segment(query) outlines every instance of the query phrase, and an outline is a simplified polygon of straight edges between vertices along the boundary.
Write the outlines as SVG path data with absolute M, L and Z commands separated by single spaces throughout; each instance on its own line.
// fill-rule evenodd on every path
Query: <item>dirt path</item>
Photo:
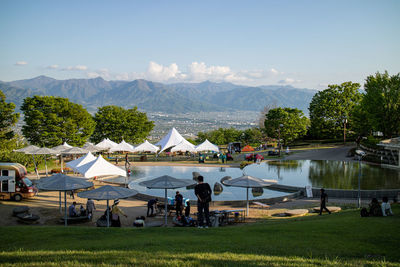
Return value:
M 355 160 L 351 157 L 347 157 L 347 154 L 350 149 L 354 147 L 355 146 L 338 146 L 340 147 L 321 149 L 304 150 L 285 157 L 285 159 L 290 160 L 301 160 L 305 159 L 312 160 L 326 160 L 349 161 L 353 161 Z

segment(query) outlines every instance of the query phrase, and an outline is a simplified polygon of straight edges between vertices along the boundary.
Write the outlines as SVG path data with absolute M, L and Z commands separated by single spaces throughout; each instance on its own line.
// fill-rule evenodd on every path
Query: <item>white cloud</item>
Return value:
M 28 62 L 24 61 L 18 61 L 14 64 L 17 66 L 23 66 L 28 64 Z
M 46 68 L 49 69 L 56 69 L 60 66 L 56 64 L 52 64 L 54 65 L 50 65 Z
M 69 66 L 65 68 L 61 69 L 64 71 L 84 71 L 88 69 L 88 67 L 84 65 L 77 65 L 75 66 Z
M 300 83 L 301 81 L 302 80 L 297 80 L 290 78 L 286 78 L 286 79 L 278 81 L 278 83 L 283 84 L 291 84 Z
M 180 80 L 182 77 L 179 75 L 181 74 L 179 70 L 178 65 L 175 63 L 170 64 L 170 66 L 164 66 L 152 61 L 149 64 L 147 71 L 145 74 L 145 77 L 150 80 L 159 81 L 167 81 L 172 79 L 175 80 Z
M 112 73 L 108 69 L 92 70 L 86 72 L 87 78 L 103 77 L 104 79 L 127 80 L 144 79 L 152 81 L 163 82 L 202 82 L 207 80 L 215 82 L 228 82 L 246 84 L 264 83 L 266 81 L 269 83 L 273 83 L 272 78 L 283 74 L 284 73 L 272 68 L 268 69 L 248 70 L 241 70 L 237 71 L 233 70 L 228 66 L 212 65 L 208 65 L 203 62 L 193 62 L 187 66 L 185 71 L 181 70 L 177 64 L 173 63 L 169 65 L 163 65 L 153 61 L 150 61 L 147 70 L 144 72 L 134 72 Z M 76 70 L 80 68 L 74 67 L 69 67 L 62 70 Z M 292 82 L 288 78 L 286 82 Z

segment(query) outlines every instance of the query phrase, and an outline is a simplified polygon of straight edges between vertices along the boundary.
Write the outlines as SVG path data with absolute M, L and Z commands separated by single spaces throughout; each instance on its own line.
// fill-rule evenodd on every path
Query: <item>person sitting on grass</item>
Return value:
M 369 216 L 382 216 L 382 210 L 380 205 L 377 199 L 375 198 L 374 197 L 371 201 L 371 203 L 369 205 Z
M 78 204 L 74 201 L 72 205 L 70 205 L 68 210 L 69 212 L 69 217 L 78 217 L 78 214 L 76 210 L 76 204 Z
M 389 204 L 388 199 L 387 197 L 383 197 L 381 207 L 383 216 L 388 216 L 388 215 L 392 216 L 393 214 L 392 210 L 391 209 L 390 202 Z

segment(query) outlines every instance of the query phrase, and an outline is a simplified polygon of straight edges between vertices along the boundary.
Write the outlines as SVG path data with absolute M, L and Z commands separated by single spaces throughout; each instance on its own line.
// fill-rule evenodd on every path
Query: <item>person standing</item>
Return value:
M 320 190 L 321 194 L 320 199 L 320 211 L 319 215 L 322 215 L 323 208 L 324 209 L 330 214 L 332 213 L 327 209 L 326 204 L 327 201 L 328 203 L 328 195 L 326 194 L 324 189 L 322 187 Z
M 176 211 L 176 216 L 182 216 L 183 202 L 183 198 L 182 193 L 181 195 L 179 191 L 176 191 L 175 199 Z
M 147 217 L 149 217 L 153 216 L 154 208 L 156 205 L 158 201 L 158 198 L 154 198 L 156 199 L 150 199 L 147 204 Z M 150 212 L 151 210 L 151 214 L 149 214 Z
M 89 198 L 87 201 L 86 206 L 86 210 L 88 218 L 91 219 L 93 215 L 94 210 L 96 210 L 96 208 L 93 200 Z
M 211 201 L 211 195 L 212 191 L 210 186 L 208 183 L 204 183 L 204 177 L 202 176 L 198 176 L 198 183 L 195 187 L 195 195 L 197 196 L 198 200 L 198 226 L 199 228 L 203 227 L 207 229 L 210 224 L 209 213 L 209 204 Z M 204 227 L 204 216 L 206 220 L 206 224 Z

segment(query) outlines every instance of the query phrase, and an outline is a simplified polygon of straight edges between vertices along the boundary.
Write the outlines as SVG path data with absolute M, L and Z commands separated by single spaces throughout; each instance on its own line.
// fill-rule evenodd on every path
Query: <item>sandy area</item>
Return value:
M 21 224 L 17 218 L 12 216 L 12 209 L 19 206 L 29 206 L 31 214 L 40 215 L 40 219 L 36 225 L 62 225 L 59 220 L 63 215 L 63 206 L 61 213 L 59 207 L 59 192 L 40 192 L 36 197 L 19 202 L 11 201 L 0 201 L 0 212 L 2 215 L 0 218 L 0 226 L 15 225 Z M 310 208 L 318 205 L 319 199 L 298 199 L 271 205 L 270 209 L 262 209 L 256 206 L 251 206 L 249 215 L 246 221 L 252 222 L 264 217 L 272 215 L 283 211 L 287 209 Z M 122 226 L 132 226 L 133 222 L 137 216 L 145 216 L 147 209 L 147 203 L 144 201 L 133 198 L 121 200 L 119 206 L 128 216 L 127 218 L 123 217 L 121 219 Z M 181 166 L 222 167 L 237 167 L 237 164 L 201 164 L 190 162 L 186 163 L 166 162 L 133 162 L 132 166 Z M 344 158 L 345 153 L 350 147 L 331 149 L 325 151 L 319 150 L 313 150 L 304 152 L 296 153 L 297 156 L 292 158 L 312 158 L 316 156 L 328 155 L 332 154 L 337 156 L 330 156 L 328 157 Z M 72 225 L 94 226 L 97 219 L 103 214 L 106 209 L 106 201 L 95 201 L 96 210 L 92 221 Z M 87 200 L 78 198 L 75 193 L 75 200 L 67 194 L 67 208 L 74 201 L 78 202 L 78 207 L 83 204 L 84 208 Z M 212 204 L 209 210 L 220 210 L 246 208 L 235 206 L 216 206 Z M 356 200 L 344 200 L 339 199 L 330 201 L 338 205 L 354 205 Z M 160 215 L 155 217 L 147 218 L 145 222 L 163 222 L 164 216 Z M 192 207 L 192 214 L 197 211 L 196 207 Z M 102 186 L 101 182 L 96 181 L 96 186 Z M 169 224 L 172 225 L 172 215 L 169 218 Z M 28 175 L 34 179 L 35 175 Z M 62 193 L 62 201 L 64 201 L 64 196 Z

